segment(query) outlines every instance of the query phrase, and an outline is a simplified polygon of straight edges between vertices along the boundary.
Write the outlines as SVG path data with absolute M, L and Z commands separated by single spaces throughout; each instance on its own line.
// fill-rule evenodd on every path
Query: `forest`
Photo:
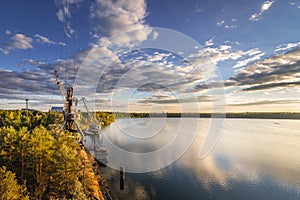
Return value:
M 0 200 L 30 199 L 104 199 L 101 190 L 101 186 L 97 181 L 100 175 L 93 170 L 94 163 L 82 145 L 78 144 L 78 134 L 65 131 L 59 133 L 59 129 L 63 118 L 63 114 L 58 112 L 50 112 L 32 111 L 28 112 L 19 110 L 0 110 Z M 96 112 L 95 116 L 97 120 L 103 126 L 108 125 L 114 121 L 114 116 L 110 113 Z

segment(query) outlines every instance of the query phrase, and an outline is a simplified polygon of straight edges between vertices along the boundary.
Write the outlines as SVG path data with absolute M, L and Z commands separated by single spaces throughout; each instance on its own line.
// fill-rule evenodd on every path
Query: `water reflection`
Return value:
M 107 132 L 104 136 L 103 144 L 107 147 L 109 153 L 108 166 L 118 170 L 120 166 L 125 166 L 128 172 L 139 173 L 143 173 L 158 170 L 167 166 L 179 159 L 186 150 L 192 143 L 197 134 L 198 125 L 199 121 L 195 120 L 192 121 L 186 118 L 180 119 L 172 119 L 148 118 L 143 120 L 148 121 L 152 121 L 152 123 L 141 123 L 141 119 L 128 119 L 120 120 L 113 124 L 108 128 Z M 141 126 L 131 126 L 131 121 L 133 120 L 137 121 L 133 124 L 151 124 L 141 130 Z M 164 119 L 166 122 L 161 123 Z
M 121 199 L 178 199 L 182 198 L 189 199 L 300 199 L 300 159 L 299 155 L 300 145 L 300 123 L 296 120 L 275 120 L 243 119 L 227 119 L 224 126 L 222 137 L 212 153 L 203 159 L 199 159 L 199 152 L 200 146 L 203 140 L 203 132 L 208 130 L 209 119 L 200 119 L 200 130 L 193 144 L 177 162 L 170 166 L 161 170 L 155 172 L 143 174 L 126 174 L 126 188 L 124 192 L 118 191 L 118 177 L 112 169 L 106 169 L 105 175 Z M 198 119 L 191 119 L 192 123 L 199 123 Z M 111 129 L 104 134 L 113 134 Z M 177 123 L 174 120 L 169 123 Z

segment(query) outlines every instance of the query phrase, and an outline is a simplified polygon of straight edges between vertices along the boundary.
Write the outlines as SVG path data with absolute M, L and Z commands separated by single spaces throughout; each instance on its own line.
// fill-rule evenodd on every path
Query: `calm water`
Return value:
M 119 199 L 205 199 L 256 200 L 261 199 L 300 200 L 300 120 L 234 119 L 225 119 L 222 136 L 212 152 L 203 159 L 199 159 L 199 151 L 203 137 L 203 133 L 207 131 L 211 119 L 189 119 L 186 127 L 193 127 L 196 123 L 200 124 L 195 140 L 188 150 L 174 163 L 162 169 L 153 172 L 143 173 L 126 173 L 125 191 L 119 191 L 119 171 L 109 168 L 103 169 L 104 175 Z M 164 141 L 170 140 L 174 132 L 173 128 L 178 126 L 180 119 L 168 119 L 164 123 L 163 128 L 158 128 L 161 124 L 161 119 L 121 119 L 104 130 L 104 134 L 111 140 L 117 143 L 122 148 L 129 150 L 135 149 L 139 152 L 150 151 L 163 147 Z M 143 136 L 151 135 L 151 130 L 167 136 L 161 141 L 153 139 L 144 140 Z M 128 135 L 128 130 L 136 136 L 140 137 L 137 141 L 123 135 Z M 110 162 L 115 158 L 109 157 Z

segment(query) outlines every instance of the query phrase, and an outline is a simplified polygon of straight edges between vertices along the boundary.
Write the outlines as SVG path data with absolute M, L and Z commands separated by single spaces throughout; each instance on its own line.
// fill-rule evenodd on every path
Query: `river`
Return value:
M 197 200 L 201 199 L 224 200 L 263 200 L 267 199 L 278 200 L 300 200 L 300 120 L 259 119 L 225 119 L 222 129 L 221 136 L 211 152 L 203 158 L 199 157 L 200 148 L 203 141 L 203 133 L 207 132 L 211 123 L 211 119 L 201 119 L 192 118 L 182 123 L 182 119 L 170 118 L 163 119 L 157 118 L 145 119 L 119 119 L 108 127 L 103 129 L 104 145 L 108 146 L 108 159 L 112 166 L 102 169 L 104 176 L 119 199 L 176 199 Z M 176 142 L 176 147 L 180 148 L 181 143 L 189 146 L 179 157 L 168 154 L 175 160 L 171 163 L 166 162 L 165 167 L 151 172 L 152 163 L 143 163 L 147 166 L 151 169 L 144 173 L 125 173 L 125 190 L 119 190 L 119 170 L 113 169 L 115 161 L 120 159 L 109 146 L 110 141 L 120 148 L 129 152 L 142 153 L 153 152 L 157 149 L 161 149 L 170 142 Z M 177 133 L 175 132 L 183 126 L 183 134 L 188 137 L 179 141 L 171 140 Z M 135 166 L 144 167 L 137 162 L 129 161 Z M 195 136 L 187 136 L 196 131 Z M 186 141 L 192 139 L 191 145 Z M 198 128 L 194 129 L 197 124 Z

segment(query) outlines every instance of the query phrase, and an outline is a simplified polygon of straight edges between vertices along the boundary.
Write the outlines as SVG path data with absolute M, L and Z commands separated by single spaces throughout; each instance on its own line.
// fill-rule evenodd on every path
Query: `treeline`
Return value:
M 115 121 L 115 117 L 113 113 L 111 112 L 102 112 L 98 111 L 100 112 L 95 112 L 95 116 L 96 120 L 100 123 L 100 126 L 106 126 L 114 122 Z
M 99 124 L 101 127 L 106 126 L 114 122 L 115 120 L 115 119 L 114 115 L 110 112 L 106 112 L 96 111 L 98 112 L 90 113 L 84 112 L 80 112 L 78 113 L 79 117 L 78 121 L 82 124 L 91 123 L 91 121 L 90 117 L 94 119 L 91 120 L 95 120 L 94 122 Z M 92 116 L 89 116 L 90 115 Z
M 98 199 L 103 199 L 98 182 L 94 180 L 95 175 L 92 169 L 92 165 L 89 161 L 85 152 L 82 147 L 77 143 L 79 135 L 77 133 L 63 132 L 59 133 L 54 124 L 64 119 L 62 113 L 54 112 L 44 112 L 36 111 L 28 112 L 28 118 L 26 111 L 15 110 L 13 111 L 0 111 L 0 199 Z M 106 115 L 102 113 L 103 120 L 107 124 L 111 121 L 110 114 Z
M 113 113 L 115 118 L 117 119 L 124 118 L 149 118 L 150 116 L 150 114 L 148 113 L 133 113 L 119 112 L 115 112 Z
M 28 112 L 28 117 L 26 111 L 16 110 L 0 110 L 0 127 L 7 126 L 11 126 L 18 130 L 23 126 L 27 127 L 28 130 L 32 130 L 36 127 L 41 126 L 48 128 L 51 128 L 48 126 L 52 124 L 59 123 L 62 119 L 63 121 L 63 114 L 58 112 L 50 112 L 32 111 Z

